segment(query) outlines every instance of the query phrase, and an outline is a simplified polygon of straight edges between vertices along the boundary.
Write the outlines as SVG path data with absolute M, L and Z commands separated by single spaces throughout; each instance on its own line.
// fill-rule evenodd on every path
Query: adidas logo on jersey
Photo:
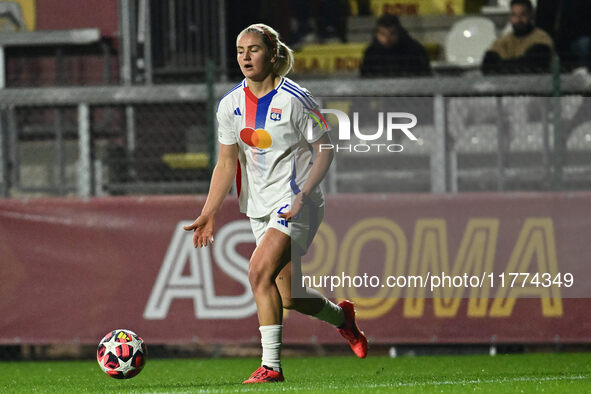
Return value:
M 238 106 L 234 111 L 234 114 L 238 116 L 241 116 L 242 115 L 240 110 Z

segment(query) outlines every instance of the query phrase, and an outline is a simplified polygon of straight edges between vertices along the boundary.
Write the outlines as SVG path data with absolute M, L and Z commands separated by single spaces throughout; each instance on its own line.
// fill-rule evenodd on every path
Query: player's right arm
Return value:
M 236 175 L 238 155 L 238 144 L 226 145 L 220 143 L 218 160 L 213 172 L 208 195 L 204 206 L 200 215 L 191 225 L 182 227 L 187 231 L 194 231 L 193 238 L 193 243 L 195 247 L 203 247 L 213 242 L 214 224 L 215 217 L 228 193 Z
M 189 226 L 183 227 L 187 231 L 194 231 L 193 238 L 193 243 L 195 247 L 203 247 L 213 242 L 214 224 L 214 219 L 222 204 L 225 197 L 228 193 L 237 172 L 237 163 L 239 151 L 236 130 L 236 125 L 234 121 L 234 107 L 235 103 L 228 94 L 219 103 L 216 115 L 218 123 L 218 129 L 219 153 L 217 162 L 213 172 L 208 195 L 205 204 L 199 217 Z

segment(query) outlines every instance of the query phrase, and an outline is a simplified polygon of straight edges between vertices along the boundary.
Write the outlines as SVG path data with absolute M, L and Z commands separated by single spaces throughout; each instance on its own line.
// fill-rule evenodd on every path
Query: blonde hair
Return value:
M 278 32 L 269 26 L 261 23 L 257 23 L 249 26 L 240 32 L 237 37 L 237 42 L 245 33 L 256 33 L 260 35 L 263 42 L 271 55 L 277 57 L 273 65 L 273 73 L 276 75 L 285 76 L 293 69 L 294 59 L 293 51 L 284 43 L 280 40 Z

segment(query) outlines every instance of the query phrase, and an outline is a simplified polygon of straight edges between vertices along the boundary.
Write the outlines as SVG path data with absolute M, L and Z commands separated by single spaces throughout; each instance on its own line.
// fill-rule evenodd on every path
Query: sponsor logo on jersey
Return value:
M 261 149 L 266 149 L 272 146 L 272 139 L 270 135 L 266 130 L 262 129 L 254 129 L 250 127 L 246 127 L 241 130 L 240 135 L 241 140 L 249 146 L 254 147 Z

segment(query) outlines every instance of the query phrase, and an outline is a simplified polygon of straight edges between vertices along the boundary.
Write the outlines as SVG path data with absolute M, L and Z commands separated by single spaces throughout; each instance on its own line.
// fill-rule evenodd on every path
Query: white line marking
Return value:
M 424 387 L 433 386 L 458 385 L 505 383 L 530 382 L 572 381 L 590 379 L 590 376 L 582 375 L 572 375 L 570 376 L 530 377 L 503 378 L 499 379 L 474 379 L 456 380 L 413 382 L 408 382 L 348 385 L 345 389 L 382 388 Z M 251 386 L 245 386 L 239 389 L 232 390 L 232 392 L 272 391 L 292 391 L 309 390 L 313 389 L 304 385 L 295 387 L 286 387 L 279 383 L 274 384 L 255 384 Z M 190 392 L 207 393 L 211 393 L 225 391 L 223 385 L 217 388 L 193 390 Z M 328 385 L 318 389 L 329 390 L 343 390 L 342 386 Z

